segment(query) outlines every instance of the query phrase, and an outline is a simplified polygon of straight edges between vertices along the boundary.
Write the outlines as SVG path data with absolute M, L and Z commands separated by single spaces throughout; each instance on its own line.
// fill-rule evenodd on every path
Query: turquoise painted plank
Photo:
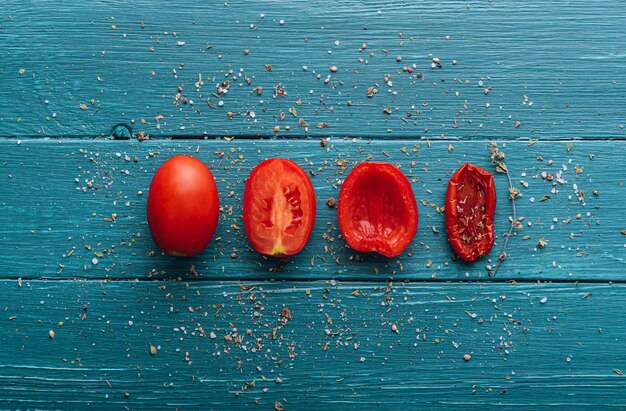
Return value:
M 347 136 L 433 138 L 474 138 L 625 139 L 624 120 L 626 72 L 626 9 L 620 0 L 607 0 L 592 5 L 585 1 L 468 2 L 429 0 L 410 2 L 338 0 L 309 3 L 280 0 L 261 3 L 251 0 L 214 3 L 184 0 L 163 4 L 152 0 L 124 1 L 65 2 L 6 0 L 0 12 L 0 136 L 109 136 L 112 125 L 123 122 L 151 135 L 274 136 L 273 127 L 280 126 L 279 136 Z M 213 96 L 221 82 L 230 80 L 232 87 L 220 97 Z M 366 97 L 369 86 L 379 90 L 373 98 Z M 431 67 L 432 58 L 439 58 L 443 68 Z M 285 90 L 285 97 L 274 97 L 274 88 Z M 195 85 L 201 72 L 204 83 L 199 91 Z M 299 118 L 310 125 L 307 130 L 299 126 Z M 289 114 L 290 107 L 297 108 L 297 118 Z M 329 123 L 325 129 L 317 129 L 317 123 Z M 402 70 L 415 65 L 413 74 Z M 174 99 L 182 86 L 180 100 Z M 254 91 L 263 86 L 262 96 Z M 228 121 L 228 111 L 236 114 Z M 382 111 L 389 106 L 390 116 Z
M 329 279 L 382 280 L 392 277 L 396 279 L 487 280 L 487 266 L 497 260 L 511 212 L 505 175 L 495 175 L 498 199 L 495 223 L 497 241 L 491 256 L 472 265 L 453 260 L 445 232 L 443 215 L 435 208 L 443 206 L 448 178 L 466 160 L 493 171 L 488 141 L 427 143 L 332 140 L 324 147 L 316 140 L 251 141 L 236 140 L 130 142 L 29 140 L 0 142 L 0 207 L 0 262 L 2 278 L 130 278 L 191 276 L 189 268 L 192 264 L 201 279 Z M 623 281 L 626 255 L 624 228 L 624 174 L 619 172 L 626 142 L 540 142 L 530 146 L 526 141 L 501 143 L 515 186 L 522 192 L 517 204 L 523 227 L 510 241 L 507 258 L 496 279 Z M 397 163 L 412 181 L 420 212 L 419 231 L 414 242 L 400 258 L 390 259 L 352 252 L 339 236 L 335 210 L 326 205 L 327 198 L 337 198 L 341 181 L 355 164 L 369 158 Z M 240 208 L 245 179 L 251 168 L 266 158 L 279 155 L 291 158 L 310 172 L 319 202 L 315 229 L 306 249 L 279 270 L 280 262 L 260 256 L 252 250 L 244 234 Z M 176 259 L 160 255 L 149 235 L 144 207 L 151 178 L 157 167 L 174 154 L 193 154 L 214 169 L 223 207 L 216 239 L 198 258 Z M 536 249 L 540 236 L 549 242 L 544 249 Z M 554 181 L 542 178 L 554 174 Z M 579 199 L 584 191 L 585 203 Z
M 621 303 L 626 294 L 624 285 L 586 284 L 456 284 L 400 283 L 386 284 L 310 282 L 242 283 L 171 282 L 23 281 L 21 289 L 15 280 L 0 282 L 3 291 L 0 320 L 0 407 L 15 409 L 122 409 L 231 409 L 248 408 L 270 409 L 277 400 L 287 409 L 337 409 L 368 408 L 397 409 L 399 404 L 415 409 L 470 409 L 499 406 L 522 409 L 626 407 L 626 379 L 614 370 L 626 370 L 623 342 L 625 320 Z M 287 307 L 292 319 L 286 322 L 282 314 Z M 156 348 L 154 357 L 150 352 L 150 344 Z

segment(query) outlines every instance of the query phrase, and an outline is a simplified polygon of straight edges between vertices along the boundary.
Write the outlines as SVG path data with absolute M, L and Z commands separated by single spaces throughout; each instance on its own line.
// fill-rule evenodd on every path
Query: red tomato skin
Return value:
M 272 158 L 264 161 L 257 165 L 251 172 L 246 182 L 243 201 L 243 214 L 244 228 L 248 239 L 256 251 L 266 256 L 281 258 L 293 256 L 301 251 L 306 245 L 314 227 L 316 212 L 316 201 L 315 192 L 310 179 L 304 170 L 296 162 L 283 158 Z M 259 199 L 262 194 L 259 189 L 264 182 L 269 182 L 270 195 L 280 187 L 280 183 L 286 184 L 288 180 L 297 185 L 300 196 L 300 209 L 302 213 L 302 226 L 289 235 L 280 224 L 284 223 L 274 221 L 276 227 L 274 230 L 264 228 L 259 221 L 262 216 L 258 215 L 258 207 L 255 207 L 255 200 Z M 282 174 L 272 175 L 271 170 L 282 170 Z M 283 210 L 283 215 L 289 217 L 290 210 Z
M 178 155 L 171 158 L 161 165 L 153 177 L 148 194 L 147 207 L 147 217 L 150 231 L 154 241 L 161 251 L 172 256 L 190 257 L 201 253 L 211 241 L 215 233 L 219 217 L 219 198 L 215 181 L 210 171 L 203 162 L 193 157 L 182 155 Z
M 496 206 L 496 194 L 493 176 L 489 172 L 470 163 L 466 163 L 453 175 L 449 181 L 445 204 L 446 227 L 450 245 L 460 258 L 468 262 L 472 262 L 489 253 L 494 243 L 494 227 L 493 223 Z M 464 229 L 459 226 L 459 218 L 465 216 L 460 213 L 459 207 L 468 209 L 467 203 L 468 197 L 460 200 L 459 193 L 463 186 L 473 184 L 484 193 L 484 207 L 482 211 L 484 228 L 479 227 L 478 233 L 471 233 L 479 235 L 478 241 L 466 242 L 462 237 Z M 472 235 L 470 239 L 475 240 L 476 235 Z
M 338 201 L 338 221 L 342 236 L 351 248 L 360 252 L 375 252 L 390 258 L 402 254 L 414 238 L 418 230 L 418 209 L 411 185 L 404 173 L 392 164 L 384 162 L 363 162 L 355 167 L 344 181 L 341 188 Z M 395 236 L 391 239 L 384 239 L 382 235 L 369 236 L 358 228 L 365 225 L 372 227 L 384 225 L 392 220 L 396 227 L 388 227 Z M 392 216 L 388 214 L 391 209 L 400 214 Z M 357 221 L 357 213 L 361 213 L 364 220 Z M 376 202 L 376 197 L 383 199 L 388 203 Z M 368 198 L 356 198 L 364 195 Z M 388 202 L 395 200 L 394 205 Z M 367 193 L 368 189 L 374 191 Z

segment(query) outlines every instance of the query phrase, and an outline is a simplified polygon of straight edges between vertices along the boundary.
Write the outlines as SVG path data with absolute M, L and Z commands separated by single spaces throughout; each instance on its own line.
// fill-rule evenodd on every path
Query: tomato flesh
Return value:
M 465 261 L 472 262 L 489 253 L 494 243 L 494 231 L 493 220 L 495 215 L 496 195 L 493 176 L 487 171 L 475 166 L 470 163 L 466 163 L 450 178 L 446 199 L 445 207 L 446 225 L 449 241 L 454 251 Z
M 253 169 L 246 183 L 244 194 L 243 210 L 244 224 L 247 237 L 257 251 L 265 255 L 279 257 L 291 256 L 299 252 L 306 244 L 311 234 L 314 225 L 316 208 L 314 189 L 308 176 L 297 164 L 289 160 L 281 158 L 274 158 L 263 162 Z
M 355 167 L 345 180 L 340 191 L 338 206 L 338 218 L 340 231 L 350 247 L 357 251 L 368 252 L 376 252 L 387 257 L 393 257 L 402 253 L 412 241 L 417 232 L 418 226 L 418 210 L 412 188 L 410 183 L 401 171 L 390 163 L 376 162 L 364 162 Z
M 214 179 L 209 169 L 199 160 L 189 156 L 179 155 L 168 159 L 157 171 L 153 177 L 148 195 L 147 206 L 147 218 L 151 234 L 156 245 L 164 252 L 169 255 L 190 257 L 198 254 L 204 250 L 214 236 L 217 226 L 219 215 L 219 201 L 217 189 Z

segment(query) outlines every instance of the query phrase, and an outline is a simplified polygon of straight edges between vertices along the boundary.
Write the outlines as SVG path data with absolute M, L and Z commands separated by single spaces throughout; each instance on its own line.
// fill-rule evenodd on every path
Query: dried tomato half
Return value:
M 445 207 L 446 227 L 450 244 L 454 251 L 465 261 L 472 262 L 489 253 L 494 243 L 494 227 L 493 222 L 496 206 L 496 192 L 492 174 L 470 163 L 466 163 L 453 175 L 449 182 L 446 198 Z
M 367 252 L 376 252 L 387 257 L 394 257 L 402 253 L 412 241 L 417 232 L 418 226 L 418 211 L 416 201 L 410 183 L 402 172 L 392 164 L 381 162 L 364 162 L 355 167 L 347 177 L 343 183 L 340 191 L 338 203 L 338 222 L 343 237 L 351 248 L 358 251 Z

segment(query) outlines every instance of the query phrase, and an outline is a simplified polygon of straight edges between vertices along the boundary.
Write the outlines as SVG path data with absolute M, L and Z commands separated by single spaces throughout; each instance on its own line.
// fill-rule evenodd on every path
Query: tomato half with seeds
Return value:
M 400 170 L 392 164 L 384 162 L 365 162 L 356 166 L 343 182 L 339 195 L 338 206 L 338 220 L 341 234 L 351 248 L 357 251 L 366 252 L 376 252 L 387 257 L 394 257 L 400 255 L 412 241 L 418 230 L 418 211 L 416 202 L 410 182 Z
M 446 225 L 449 241 L 454 251 L 465 261 L 472 262 L 489 253 L 494 243 L 494 227 L 493 223 L 496 206 L 496 194 L 493 176 L 489 172 L 470 163 L 465 163 L 450 179 L 446 196 L 445 209 Z
M 297 254 L 306 244 L 312 232 L 315 220 L 316 204 L 314 189 L 308 176 L 295 162 L 282 158 L 272 158 L 264 161 L 255 167 L 251 172 L 245 186 L 243 206 L 243 218 L 246 235 L 256 251 L 268 256 L 285 257 Z
M 213 238 L 217 227 L 219 215 L 219 201 L 217 188 L 213 177 L 210 171 L 203 162 L 193 157 L 182 155 L 177 155 L 166 161 L 157 171 L 153 177 L 148 194 L 147 207 L 147 218 L 151 234 L 157 246 L 167 255 L 190 257 L 198 254 L 203 251 Z

